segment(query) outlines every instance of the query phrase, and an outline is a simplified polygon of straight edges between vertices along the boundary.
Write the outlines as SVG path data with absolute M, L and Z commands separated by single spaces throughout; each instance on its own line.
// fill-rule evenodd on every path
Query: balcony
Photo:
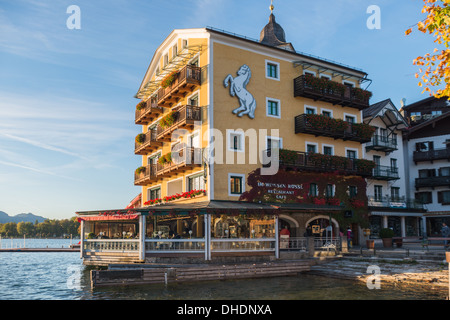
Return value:
M 417 165 L 417 162 L 421 162 L 430 161 L 431 163 L 436 160 L 446 160 L 450 161 L 450 148 L 444 148 L 442 149 L 433 149 L 426 151 L 415 151 L 413 154 L 413 160 Z
M 158 105 L 156 101 L 151 101 L 150 99 L 144 104 L 146 105 L 142 108 L 137 108 L 135 112 L 135 124 L 144 125 L 146 125 L 150 123 L 156 119 L 163 112 L 163 108 L 159 106 Z
M 279 162 L 279 167 L 288 170 L 316 172 L 336 172 L 343 175 L 356 175 L 368 178 L 372 176 L 373 172 L 372 171 L 375 165 L 373 161 L 362 159 L 355 159 L 337 156 L 327 155 L 316 153 L 308 153 L 304 152 L 280 149 L 278 158 Z M 270 167 L 271 163 L 271 150 L 265 150 L 263 154 L 263 167 Z
M 140 186 L 149 184 L 151 181 L 156 179 L 156 166 L 155 164 L 151 164 L 144 167 L 140 167 L 135 171 L 134 184 Z
M 317 136 L 324 136 L 333 138 L 360 142 L 363 143 L 371 141 L 372 136 L 375 130 L 373 127 L 363 123 L 352 123 L 339 119 L 335 119 L 321 115 L 311 114 L 302 114 L 295 117 L 295 134 L 302 133 L 311 134 Z
M 187 105 L 180 107 L 176 110 L 166 116 L 166 117 L 170 118 L 166 125 L 162 126 L 161 120 L 157 126 L 156 131 L 156 137 L 158 141 L 162 141 L 171 142 L 171 133 L 177 129 L 186 129 L 191 130 L 194 126 L 196 121 L 201 121 L 202 117 L 201 111 L 201 107 Z
M 135 145 L 135 154 L 140 155 L 146 155 L 152 152 L 161 147 L 162 147 L 163 143 L 162 142 L 157 140 L 157 134 L 156 129 L 151 129 L 153 130 L 148 130 L 147 133 L 143 134 L 139 134 L 136 138 Z
M 396 138 L 389 138 L 384 136 L 378 135 L 374 135 L 371 140 L 371 141 L 366 144 L 366 151 L 374 150 L 375 151 L 379 151 L 390 152 L 394 151 L 398 149 L 397 140 Z
M 378 180 L 384 180 L 388 181 L 392 180 L 396 180 L 400 179 L 397 167 L 385 166 L 377 165 L 373 170 L 373 174 L 371 178 L 371 179 Z
M 372 196 L 368 195 L 368 206 L 371 207 L 389 208 L 394 209 L 412 209 L 423 210 L 424 208 L 423 204 L 414 199 L 403 197 L 376 196 Z
M 305 97 L 310 99 L 323 101 L 344 106 L 356 108 L 361 110 L 369 107 L 369 101 L 372 94 L 368 91 L 357 88 L 352 88 L 331 80 L 316 77 L 308 75 L 303 75 L 294 79 L 294 97 Z
M 181 98 L 186 96 L 187 93 L 191 92 L 201 84 L 201 68 L 189 65 L 187 65 L 175 74 L 168 75 L 172 78 L 168 82 L 166 87 L 162 87 L 158 90 L 157 95 L 158 106 L 171 107 L 173 104 L 178 102 Z M 167 78 L 161 82 L 163 83 L 166 82 L 168 78 Z
M 415 185 L 416 189 L 423 187 L 430 187 L 432 188 L 437 187 L 446 186 L 450 187 L 450 176 L 437 176 L 433 177 L 415 178 Z
M 159 161 L 156 167 L 156 177 L 165 176 L 169 176 L 181 174 L 187 170 L 202 166 L 202 148 L 184 147 L 176 151 L 171 151 L 169 159 L 171 160 Z

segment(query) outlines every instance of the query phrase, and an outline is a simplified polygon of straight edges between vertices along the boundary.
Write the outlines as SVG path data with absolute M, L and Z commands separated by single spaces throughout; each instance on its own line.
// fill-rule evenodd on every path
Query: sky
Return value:
M 138 100 L 134 98 L 156 49 L 173 29 L 213 27 L 256 39 L 268 21 L 270 0 L 89 0 L 0 0 L 0 210 L 12 215 L 31 212 L 51 219 L 67 219 L 73 217 L 76 211 L 101 210 L 124 208 L 140 191 L 140 187 L 134 185 L 134 170 L 141 165 L 141 157 L 134 154 L 134 139 L 142 127 L 134 124 L 134 111 Z M 276 21 L 284 28 L 287 41 L 292 43 L 296 50 L 362 69 L 372 81 L 365 84 L 373 94 L 371 104 L 389 98 L 399 109 L 401 99 L 406 98 L 406 105 L 427 97 L 418 86 L 414 75 L 418 69 L 412 62 L 416 57 L 432 51 L 435 46 L 431 37 L 416 31 L 405 37 L 405 30 L 424 18 L 421 12 L 423 0 L 274 0 Z M 380 7 L 380 29 L 369 29 L 366 22 L 374 13 L 366 11 L 371 4 Z M 74 11 L 68 9 L 72 4 L 79 7 L 79 20 L 74 20 Z M 79 21 L 79 28 L 68 28 Z

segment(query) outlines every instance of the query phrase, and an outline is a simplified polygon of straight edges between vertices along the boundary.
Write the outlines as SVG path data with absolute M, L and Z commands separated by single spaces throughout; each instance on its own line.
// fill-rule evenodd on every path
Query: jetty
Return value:
M 66 247 L 64 248 L 4 248 L 0 249 L 0 253 L 3 252 L 76 252 L 80 253 L 80 248 L 74 247 Z

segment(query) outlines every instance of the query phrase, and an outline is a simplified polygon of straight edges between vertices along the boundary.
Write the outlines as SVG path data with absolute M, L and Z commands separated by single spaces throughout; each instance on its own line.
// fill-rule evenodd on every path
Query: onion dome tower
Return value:
M 295 51 L 291 43 L 286 42 L 286 38 L 284 30 L 281 25 L 276 22 L 273 13 L 274 6 L 273 5 L 273 0 L 270 7 L 271 13 L 269 17 L 269 22 L 263 29 L 260 34 L 260 43 L 271 46 L 276 47 L 282 48 L 291 51 Z

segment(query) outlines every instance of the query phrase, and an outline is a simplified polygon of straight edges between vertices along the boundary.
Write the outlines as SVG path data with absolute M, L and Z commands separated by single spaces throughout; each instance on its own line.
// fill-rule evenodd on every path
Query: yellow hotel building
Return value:
M 363 160 L 362 143 L 369 141 L 373 132 L 369 126 L 362 124 L 362 110 L 368 107 L 371 93 L 359 88 L 367 80 L 367 74 L 361 70 L 295 51 L 272 13 L 258 41 L 211 28 L 173 30 L 155 52 L 136 95 L 140 101 L 136 107 L 135 123 L 142 128 L 135 141 L 135 154 L 142 157 L 142 164 L 135 172 L 135 184 L 142 187 L 142 208 L 132 209 L 147 218 L 139 218 L 140 224 L 130 225 L 131 234 L 139 234 L 146 249 L 140 249 L 140 260 L 157 255 L 159 248 L 156 241 L 151 243 L 150 238 L 167 239 L 176 236 L 200 239 L 198 245 L 207 260 L 232 251 L 230 241 L 215 245 L 214 239 L 243 239 L 237 246 L 244 249 L 245 239 L 270 239 L 272 243 L 260 246 L 276 256 L 288 229 L 291 238 L 315 236 L 337 237 L 350 226 L 355 234 L 361 231 L 367 220 L 367 203 L 365 178 L 371 175 L 371 162 Z M 120 234 L 127 232 L 117 226 L 95 226 L 93 215 L 100 212 L 78 213 L 85 224 L 85 236 L 103 231 L 110 239 L 115 227 Z M 174 221 L 165 223 L 159 214 L 164 211 Z M 166 247 L 164 253 L 176 252 Z M 258 210 L 266 215 L 256 217 Z

